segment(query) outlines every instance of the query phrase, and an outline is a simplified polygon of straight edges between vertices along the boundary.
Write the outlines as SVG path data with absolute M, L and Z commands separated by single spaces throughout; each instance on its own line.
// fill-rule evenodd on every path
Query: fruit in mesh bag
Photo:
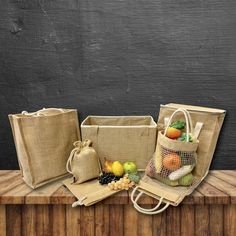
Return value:
M 146 167 L 145 171 L 146 175 L 148 175 L 150 177 L 154 177 L 155 175 L 155 167 L 153 157 L 149 162 L 147 166 Z
M 186 186 L 187 186 L 191 185 L 193 181 L 193 177 L 192 173 L 190 173 L 184 176 L 178 180 L 179 185 Z
M 192 165 L 185 165 L 187 166 L 183 166 L 177 170 L 171 173 L 170 174 L 168 177 L 169 179 L 173 181 L 176 180 L 177 180 L 186 175 L 192 171 L 193 167 Z
M 162 163 L 165 168 L 169 170 L 174 171 L 180 168 L 181 164 L 181 158 L 178 154 L 174 153 L 170 153 L 170 154 L 165 155 L 163 159 L 163 162 Z
M 171 139 L 177 139 L 181 136 L 182 132 L 182 131 L 185 127 L 185 122 L 183 121 L 178 120 L 174 122 L 167 128 L 166 136 Z

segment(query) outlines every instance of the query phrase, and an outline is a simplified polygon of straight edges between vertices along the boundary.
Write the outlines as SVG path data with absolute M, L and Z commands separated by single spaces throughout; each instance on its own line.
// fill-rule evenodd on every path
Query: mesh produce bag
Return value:
M 185 109 L 180 108 L 175 111 L 171 116 L 168 122 L 164 131 L 159 131 L 158 136 L 157 145 L 155 154 L 148 164 L 146 168 L 146 173 L 149 177 L 157 179 L 162 182 L 171 186 L 179 186 L 177 185 L 187 186 L 192 184 L 194 180 L 193 176 L 191 173 L 196 164 L 197 158 L 197 150 L 199 142 L 193 135 L 193 131 L 192 122 L 189 112 Z M 180 131 L 182 135 L 179 139 L 172 139 L 167 137 L 168 129 L 172 123 L 177 113 L 182 113 L 185 120 L 185 134 L 184 130 Z

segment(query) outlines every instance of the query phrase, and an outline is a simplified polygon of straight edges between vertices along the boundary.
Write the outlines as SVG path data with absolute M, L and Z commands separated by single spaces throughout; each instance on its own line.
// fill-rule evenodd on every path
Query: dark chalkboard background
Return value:
M 110 115 L 137 115 L 150 114 L 157 118 L 160 103 L 173 102 L 207 106 L 226 109 L 228 112 L 211 169 L 236 169 L 236 163 L 236 98 L 236 7 L 235 1 L 209 0 L 118 0 L 114 1 L 106 0 L 0 0 L 0 145 L 0 169 L 13 169 L 18 168 L 15 150 L 7 115 L 25 110 L 33 111 L 43 107 L 70 107 L 79 109 L 80 121 L 89 114 Z

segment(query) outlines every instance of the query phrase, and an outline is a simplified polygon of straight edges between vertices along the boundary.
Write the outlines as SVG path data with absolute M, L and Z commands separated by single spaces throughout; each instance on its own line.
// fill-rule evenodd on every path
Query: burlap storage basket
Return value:
M 187 109 L 190 113 L 195 129 L 193 130 L 198 130 L 202 125 L 202 129 L 199 136 L 199 145 L 197 151 L 197 162 L 195 167 L 193 171 L 194 180 L 192 186 L 177 186 L 175 187 L 169 186 L 157 179 L 150 178 L 146 175 L 142 178 L 139 184 L 133 191 L 131 195 L 131 200 L 133 203 L 135 208 L 142 213 L 147 214 L 157 214 L 163 211 L 170 205 L 177 206 L 184 198 L 186 196 L 192 193 L 197 186 L 198 186 L 208 173 L 217 142 L 218 137 L 222 126 L 225 115 L 225 110 L 215 109 L 203 107 L 192 106 L 176 104 L 170 104 L 166 105 L 162 105 L 160 110 L 158 122 L 158 127 L 159 131 L 163 131 L 165 127 L 165 119 L 170 117 L 171 115 L 176 109 L 181 108 Z M 145 209 L 139 206 L 138 202 L 139 198 L 145 193 L 159 200 L 159 203 L 154 208 L 150 209 Z M 153 158 L 156 158 L 157 152 L 155 152 Z M 137 192 L 139 192 L 136 197 L 135 196 Z
M 118 160 L 122 162 L 129 161 L 135 161 L 139 169 L 145 169 L 146 166 L 152 155 L 155 150 L 156 140 L 157 125 L 156 124 L 151 116 L 89 116 L 83 121 L 81 125 L 82 139 L 88 139 L 92 141 L 93 145 L 99 156 L 103 165 L 105 158 L 114 161 Z
M 100 162 L 97 154 L 95 150 L 92 146 L 92 142 L 89 140 L 85 140 L 82 142 L 77 140 L 74 144 L 74 148 L 71 152 L 66 165 L 67 171 L 73 175 L 74 179 L 73 183 L 79 184 L 84 182 L 98 177 L 101 171 Z
M 13 135 L 17 153 L 19 164 L 24 181 L 32 188 L 36 188 L 68 174 L 66 170 L 66 163 L 75 141 L 80 139 L 79 125 L 78 120 L 77 111 L 73 109 L 67 109 L 47 108 L 49 109 L 44 109 L 31 113 L 24 112 L 21 114 L 9 115 Z
M 178 180 L 185 176 L 191 172 L 195 166 L 197 159 L 197 150 L 199 142 L 193 130 L 191 117 L 188 111 L 184 109 L 180 108 L 173 113 L 168 122 L 166 126 L 165 131 L 159 131 L 158 136 L 156 149 L 154 157 L 152 158 L 146 168 L 146 173 L 149 177 L 157 179 L 167 184 L 172 186 L 183 185 L 180 180 L 178 184 Z M 175 117 L 178 113 L 182 113 L 185 120 L 186 132 L 186 137 L 187 137 L 185 141 L 180 141 L 175 139 L 171 139 L 166 136 L 167 130 L 169 126 L 174 120 Z M 189 142 L 190 136 L 191 134 L 191 138 L 194 138 L 194 142 Z M 199 129 L 197 136 L 200 132 Z M 188 185 L 188 183 L 185 184 Z

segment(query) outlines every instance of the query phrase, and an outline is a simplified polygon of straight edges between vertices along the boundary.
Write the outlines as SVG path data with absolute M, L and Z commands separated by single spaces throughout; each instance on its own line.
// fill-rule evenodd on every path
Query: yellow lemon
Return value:
M 112 163 L 112 171 L 114 175 L 118 176 L 122 176 L 124 172 L 124 170 L 123 165 L 118 161 L 116 161 Z

